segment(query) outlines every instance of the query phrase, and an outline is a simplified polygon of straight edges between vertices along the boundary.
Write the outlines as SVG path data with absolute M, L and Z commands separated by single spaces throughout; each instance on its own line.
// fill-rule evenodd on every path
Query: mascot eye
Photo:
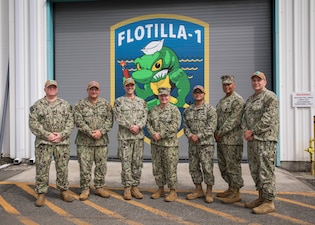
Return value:
M 151 71 L 155 71 L 160 70 L 160 69 L 162 66 L 162 59 L 159 59 L 159 60 L 155 62 L 151 69 Z
M 140 64 L 138 62 L 137 64 L 137 70 L 142 70 L 142 68 Z

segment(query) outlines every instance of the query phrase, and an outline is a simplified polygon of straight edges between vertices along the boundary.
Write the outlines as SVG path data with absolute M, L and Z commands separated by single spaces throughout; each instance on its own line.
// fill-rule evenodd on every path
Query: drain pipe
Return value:
M 314 175 L 315 175 L 315 168 L 314 155 L 314 151 L 313 142 L 315 142 L 315 115 L 313 118 L 314 126 L 313 124 L 314 128 L 314 138 L 311 138 L 309 141 L 309 147 L 306 149 L 304 150 L 310 153 L 311 169 L 311 174 Z
M 314 163 L 314 158 L 313 160 L 314 156 L 313 158 L 314 152 L 314 148 L 312 142 L 313 144 L 314 139 L 312 137 L 309 142 L 309 147 L 306 149 L 304 150 L 310 153 L 311 169 L 311 174 L 313 175 L 315 174 Z
M 7 77 L 6 81 L 5 90 L 4 102 L 2 116 L 1 126 L 0 137 L 0 158 L 2 155 L 2 150 L 4 134 L 5 126 L 6 116 L 8 100 L 9 86 L 9 62 L 8 64 Z

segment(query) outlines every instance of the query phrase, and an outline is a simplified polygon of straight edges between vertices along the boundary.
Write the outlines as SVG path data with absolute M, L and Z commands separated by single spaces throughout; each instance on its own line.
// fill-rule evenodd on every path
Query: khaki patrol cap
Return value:
M 90 83 L 89 81 L 88 88 L 89 89 L 93 87 L 97 87 L 96 88 L 100 89 L 100 86 L 98 82 L 96 81 L 91 81 Z
M 161 87 L 162 88 L 158 88 L 158 95 L 170 95 L 170 89 L 169 88 Z
M 58 87 L 57 81 L 55 80 L 47 80 L 45 84 L 45 88 L 46 88 L 53 85 L 54 86 Z
M 194 91 L 198 89 L 203 93 L 205 93 L 204 88 L 204 87 L 200 85 L 196 85 L 195 87 L 194 85 L 193 92 L 196 92 Z
M 124 86 L 128 85 L 129 84 L 135 84 L 135 83 L 134 79 L 130 77 L 131 78 L 126 78 L 124 82 Z
M 223 75 L 222 77 L 221 75 L 222 84 L 229 84 L 234 83 L 234 76 L 232 75 Z
M 263 80 L 266 80 L 265 74 L 263 72 L 257 71 L 253 73 L 251 77 L 251 79 L 256 76 Z

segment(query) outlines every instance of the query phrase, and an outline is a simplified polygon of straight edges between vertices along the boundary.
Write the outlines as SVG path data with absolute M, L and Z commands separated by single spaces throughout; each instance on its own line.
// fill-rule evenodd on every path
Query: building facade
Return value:
M 25 160 L 34 161 L 34 137 L 28 127 L 28 117 L 29 107 L 38 99 L 44 96 L 43 85 L 47 79 L 56 79 L 59 84 L 59 96 L 67 100 L 72 104 L 86 95 L 86 85 L 91 80 L 98 80 L 102 87 L 101 95 L 112 102 L 119 93 L 119 84 L 121 66 L 120 62 L 142 57 L 141 49 L 147 40 L 163 40 L 165 45 L 170 45 L 179 58 L 180 71 L 184 70 L 189 78 L 190 85 L 199 82 L 205 86 L 207 91 L 207 101 L 215 106 L 223 94 L 220 81 L 221 75 L 232 74 L 236 76 L 237 90 L 246 100 L 252 92 L 250 81 L 250 74 L 258 69 L 267 75 L 268 87 L 278 95 L 280 104 L 280 139 L 278 147 L 277 165 L 294 171 L 302 171 L 310 169 L 310 153 L 304 150 L 309 149 L 314 133 L 313 118 L 315 114 L 314 106 L 315 84 L 314 74 L 315 70 L 315 3 L 311 0 L 239 0 L 207 1 L 203 0 L 191 1 L 129 4 L 126 0 L 108 5 L 103 1 L 87 0 L 80 1 L 70 0 L 0 0 L 0 15 L 0 72 L 1 154 L 17 163 Z M 187 31 L 193 26 L 198 40 L 200 30 L 203 47 L 197 52 L 195 47 L 186 46 L 191 34 Z M 109 158 L 117 158 L 116 124 L 110 134 Z M 179 132 L 180 144 L 180 158 L 187 159 L 187 139 Z M 120 49 L 115 33 L 130 46 Z M 71 155 L 76 156 L 74 141 L 75 131 L 72 138 Z M 150 158 L 149 143 L 145 144 L 145 158 Z M 201 64 L 189 64 L 188 60 L 203 59 Z M 201 70 L 205 77 L 198 79 L 197 67 Z M 138 47 L 129 47 L 135 42 L 140 43 Z M 135 73 L 131 65 L 129 72 Z M 246 161 L 247 155 L 245 148 L 244 158 Z M 189 94 L 187 94 L 187 103 L 189 103 Z

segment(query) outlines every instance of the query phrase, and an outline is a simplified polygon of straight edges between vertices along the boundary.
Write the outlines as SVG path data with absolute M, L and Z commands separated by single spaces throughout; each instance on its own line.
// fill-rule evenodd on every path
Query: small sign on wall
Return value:
M 315 93 L 313 92 L 293 92 L 292 97 L 292 106 L 295 107 L 314 107 L 315 105 Z

